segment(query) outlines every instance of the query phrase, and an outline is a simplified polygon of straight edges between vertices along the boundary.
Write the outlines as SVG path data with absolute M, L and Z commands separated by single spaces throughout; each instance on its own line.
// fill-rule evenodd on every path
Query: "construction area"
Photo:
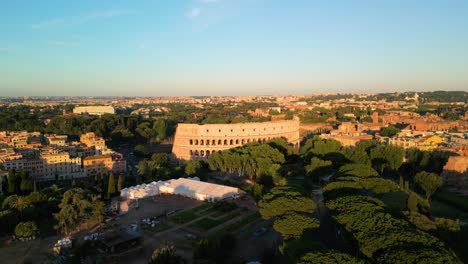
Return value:
M 130 204 L 128 213 L 117 217 L 108 223 L 106 228 L 120 229 L 136 224 L 143 241 L 138 245 L 139 250 L 124 254 L 109 254 L 109 261 L 116 263 L 147 263 L 148 259 L 155 248 L 167 245 L 175 245 L 178 254 L 191 262 L 195 243 L 199 238 L 218 234 L 224 232 L 231 232 L 243 243 L 238 243 L 234 252 L 238 252 L 235 258 L 247 261 L 252 261 L 260 258 L 263 251 L 262 247 L 270 247 L 281 236 L 270 227 L 268 223 L 262 219 L 256 209 L 255 202 L 247 197 L 213 203 L 199 201 L 178 195 L 167 195 L 163 194 L 149 198 L 139 199 L 137 206 L 136 202 Z M 257 231 L 266 230 L 259 236 L 251 235 Z M 251 240 L 257 246 L 253 248 L 248 246 Z

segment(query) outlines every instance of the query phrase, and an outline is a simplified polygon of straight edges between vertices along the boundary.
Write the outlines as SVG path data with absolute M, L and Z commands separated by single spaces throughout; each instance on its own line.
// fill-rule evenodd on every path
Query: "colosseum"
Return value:
M 300 140 L 299 127 L 299 120 L 286 120 L 284 121 L 278 121 L 255 123 L 219 124 L 207 124 L 203 125 L 193 124 L 178 124 L 176 132 L 172 151 L 176 158 L 181 160 L 202 159 L 207 157 L 214 152 L 218 152 L 253 142 L 258 142 L 262 143 L 273 138 L 284 138 L 298 149 Z

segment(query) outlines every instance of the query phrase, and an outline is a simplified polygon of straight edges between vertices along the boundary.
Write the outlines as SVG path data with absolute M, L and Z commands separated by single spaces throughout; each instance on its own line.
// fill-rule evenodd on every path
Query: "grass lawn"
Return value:
M 155 233 L 161 232 L 167 230 L 171 228 L 171 226 L 165 223 L 160 223 L 157 225 L 154 226 L 156 227 L 147 227 L 143 228 L 144 230 Z
M 189 222 L 195 219 L 200 217 L 199 213 L 208 208 L 211 207 L 211 204 L 204 204 L 197 207 L 181 212 L 169 218 L 170 221 L 177 224 L 184 224 Z
M 211 229 L 232 219 L 237 217 L 241 215 L 243 213 L 239 210 L 236 210 L 236 211 L 229 213 L 224 216 L 219 218 L 220 219 L 214 219 L 210 217 L 206 217 L 199 220 L 190 225 L 190 227 L 201 231 L 206 231 Z
M 209 203 L 205 203 L 193 209 L 195 213 L 199 213 L 198 214 L 205 210 L 209 210 L 212 206 L 213 205 Z
M 246 225 L 250 223 L 255 221 L 260 218 L 260 214 L 257 212 L 255 212 L 245 217 L 240 220 L 229 225 L 224 229 L 229 232 L 233 232 Z
M 201 231 L 206 231 L 222 223 L 218 220 L 213 219 L 208 217 L 204 218 L 203 218 L 193 223 L 190 227 Z
M 189 222 L 195 219 L 200 217 L 200 216 L 191 210 L 189 210 L 180 213 L 174 216 L 169 218 L 170 221 L 177 224 L 184 224 Z

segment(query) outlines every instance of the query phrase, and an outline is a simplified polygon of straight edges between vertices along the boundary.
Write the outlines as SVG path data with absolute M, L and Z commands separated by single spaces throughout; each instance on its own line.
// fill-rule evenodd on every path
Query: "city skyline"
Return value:
M 461 1 L 328 1 L 296 1 L 290 2 L 259 0 L 192 0 L 166 3 L 162 1 L 143 1 L 136 4 L 123 1 L 82 1 L 75 3 L 52 1 L 1 2 L 0 31 L 0 96 L 142 96 L 308 94 L 330 92 L 356 92 L 363 93 L 446 90 L 466 90 L 468 83 L 468 19 L 465 15 L 468 10 L 468 3 Z

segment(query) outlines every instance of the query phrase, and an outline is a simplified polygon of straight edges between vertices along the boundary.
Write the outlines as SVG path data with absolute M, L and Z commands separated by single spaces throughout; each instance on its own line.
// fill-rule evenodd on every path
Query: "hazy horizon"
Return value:
M 331 1 L 227 0 L 142 1 L 137 3 L 125 1 L 88 1 L 75 2 L 61 1 L 3 1 L 0 5 L 0 96 L 181 96 L 296 95 L 320 93 L 366 93 L 419 91 L 467 91 L 468 85 L 468 2 L 451 0 L 381 1 Z

